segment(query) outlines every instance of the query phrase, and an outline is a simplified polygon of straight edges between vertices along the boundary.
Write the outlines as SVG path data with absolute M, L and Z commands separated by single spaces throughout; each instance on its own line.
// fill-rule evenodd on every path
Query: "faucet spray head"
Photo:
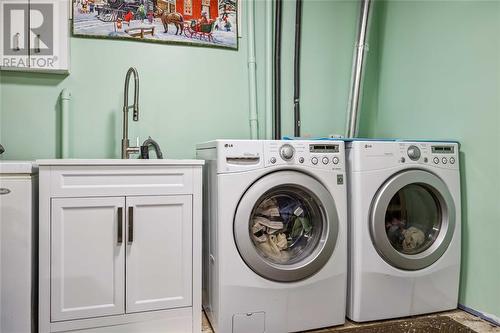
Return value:
M 137 70 L 133 67 L 134 77 L 134 95 L 133 114 L 133 121 L 138 121 L 139 119 L 139 78 Z
M 124 97 L 124 112 L 128 112 L 131 107 L 133 110 L 133 121 L 138 121 L 139 113 L 139 78 L 137 70 L 135 67 L 130 67 L 127 72 L 125 80 Z M 134 101 L 132 106 L 129 106 L 128 102 L 129 82 L 132 75 L 134 76 Z
M 133 109 L 133 121 L 138 121 L 139 119 L 139 110 L 138 106 L 134 106 Z

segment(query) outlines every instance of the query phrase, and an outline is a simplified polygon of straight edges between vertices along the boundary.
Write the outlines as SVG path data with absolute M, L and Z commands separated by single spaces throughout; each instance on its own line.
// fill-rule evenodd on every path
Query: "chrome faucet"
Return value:
M 132 108 L 133 110 L 133 121 L 138 121 L 139 113 L 138 101 L 139 97 L 139 77 L 136 68 L 132 67 L 127 71 L 125 80 L 124 95 L 123 118 L 123 133 L 122 142 L 121 159 L 128 159 L 130 156 L 130 154 L 139 153 L 140 151 L 140 147 L 131 147 L 129 142 L 128 135 L 128 110 Z M 129 86 L 130 78 L 133 73 L 134 77 L 134 102 L 132 106 L 129 106 L 128 102 Z

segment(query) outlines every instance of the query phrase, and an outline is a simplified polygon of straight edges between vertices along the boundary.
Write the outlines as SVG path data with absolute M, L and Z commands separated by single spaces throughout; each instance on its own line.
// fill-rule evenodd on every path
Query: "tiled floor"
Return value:
M 431 321 L 439 316 L 447 317 L 471 329 L 472 331 L 480 333 L 500 333 L 500 327 L 494 326 L 487 322 L 460 310 L 453 311 L 431 315 L 414 317 Z M 345 325 L 337 327 L 323 329 L 315 331 L 308 331 L 308 333 L 324 333 L 347 332 L 354 332 L 358 331 L 363 332 L 367 332 L 367 329 L 383 323 L 389 326 L 392 324 L 400 323 L 408 320 L 406 319 L 401 319 L 397 320 L 392 320 L 380 322 L 374 322 L 362 324 L 356 324 L 347 320 Z M 202 333 L 214 333 L 205 315 L 203 317 L 203 326 Z M 402 333 L 411 332 L 420 332 L 414 328 L 408 328 L 408 330 L 403 330 L 395 331 L 391 329 L 387 331 Z M 386 331 L 384 330 L 379 330 L 379 332 Z

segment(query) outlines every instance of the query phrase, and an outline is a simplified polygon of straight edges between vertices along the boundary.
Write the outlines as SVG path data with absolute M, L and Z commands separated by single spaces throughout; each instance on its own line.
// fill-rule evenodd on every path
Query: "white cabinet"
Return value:
M 201 328 L 201 170 L 202 161 L 167 161 L 151 162 L 111 160 L 71 162 L 63 160 L 39 160 L 40 174 L 40 309 L 39 313 L 40 332 L 112 332 L 199 332 Z
M 36 292 L 37 288 L 36 281 L 36 244 L 38 218 L 37 214 L 38 210 L 37 200 L 38 190 L 38 178 L 36 166 L 29 162 L 0 161 L 0 333 L 36 333 Z
M 70 23 L 69 18 L 70 0 L 1 0 L 0 5 L 0 14 L 2 18 L 0 26 L 0 70 L 15 70 L 57 73 L 69 73 L 69 31 Z
M 0 66 L 0 70 L 11 69 L 19 69 L 17 70 L 29 69 L 29 39 L 26 33 L 28 29 L 29 19 L 29 2 L 26 0 L 8 0 L 0 2 L 0 16 L 2 19 L 0 23 L 0 55 L 1 59 Z
M 191 196 L 162 196 L 126 197 L 128 217 L 127 236 L 127 294 L 127 312 L 136 312 L 166 309 L 191 305 L 192 281 L 191 277 L 192 239 L 192 211 Z
M 120 314 L 124 313 L 125 259 L 125 253 L 123 242 L 123 218 L 125 201 L 124 197 L 111 197 L 107 198 L 56 198 L 52 200 L 51 240 L 51 320 L 56 321 Z

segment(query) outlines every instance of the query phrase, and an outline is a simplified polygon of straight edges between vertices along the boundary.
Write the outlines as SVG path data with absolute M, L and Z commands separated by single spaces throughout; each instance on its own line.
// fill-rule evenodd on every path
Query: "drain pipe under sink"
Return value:
M 347 119 L 346 137 L 349 138 L 357 137 L 359 128 L 359 111 L 361 102 L 363 78 L 366 53 L 368 51 L 368 47 L 367 43 L 368 37 L 370 18 L 371 14 L 372 0 L 361 0 L 357 37 L 353 59 L 350 94 L 349 97 Z
M 256 83 L 256 66 L 255 43 L 255 34 L 254 23 L 255 7 L 254 0 L 247 0 L 247 4 L 248 40 L 248 70 L 249 92 L 249 111 L 250 131 L 250 135 L 251 139 L 259 139 L 258 123 L 257 100 Z
M 70 91 L 65 87 L 60 94 L 61 116 L 61 158 L 69 158 L 69 104 L 71 99 L 71 95 Z

